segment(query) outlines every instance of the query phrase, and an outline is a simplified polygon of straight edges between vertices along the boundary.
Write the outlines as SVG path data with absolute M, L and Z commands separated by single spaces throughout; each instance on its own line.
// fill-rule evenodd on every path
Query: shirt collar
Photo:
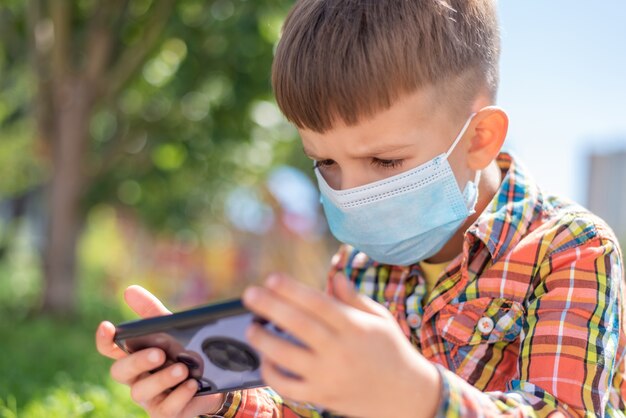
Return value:
M 497 159 L 497 163 L 501 170 L 503 179 L 497 193 L 484 211 L 467 231 L 466 236 L 473 235 L 484 243 L 489 251 L 493 261 L 498 260 L 509 248 L 514 247 L 527 232 L 530 226 L 540 213 L 543 202 L 543 198 L 539 189 L 534 181 L 528 174 L 526 169 L 510 154 L 502 152 Z

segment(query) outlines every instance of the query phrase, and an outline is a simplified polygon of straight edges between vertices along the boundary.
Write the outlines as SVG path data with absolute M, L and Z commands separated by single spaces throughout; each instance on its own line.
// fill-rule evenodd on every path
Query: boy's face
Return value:
M 435 88 L 425 88 L 400 99 L 388 109 L 363 120 L 354 126 L 347 126 L 343 123 L 336 123 L 332 130 L 320 133 L 304 129 L 299 130 L 302 140 L 304 150 L 308 157 L 316 161 L 321 173 L 332 188 L 342 190 L 364 185 L 401 173 L 426 162 L 438 155 L 447 151 L 460 131 L 470 114 L 455 114 L 443 105 L 435 105 Z M 468 142 L 464 138 L 457 146 L 450 156 L 449 161 L 461 189 L 474 176 L 466 161 Z

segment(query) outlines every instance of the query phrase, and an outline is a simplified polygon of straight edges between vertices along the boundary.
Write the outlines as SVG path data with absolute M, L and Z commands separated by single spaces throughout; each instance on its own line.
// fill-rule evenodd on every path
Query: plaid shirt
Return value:
M 504 152 L 497 158 L 504 177 L 499 191 L 488 207 L 466 234 L 462 253 L 449 264 L 425 301 L 426 285 L 419 264 L 406 267 L 383 265 L 370 260 L 366 255 L 344 246 L 333 259 L 332 275 L 341 269 L 353 281 L 357 289 L 388 308 L 394 315 L 407 337 L 422 354 L 436 365 L 442 377 L 443 389 L 438 417 L 487 416 L 626 416 L 626 385 L 624 315 L 622 292 L 623 270 L 619 247 L 613 234 L 603 221 L 571 202 L 542 193 L 517 162 Z M 223 408 L 216 415 L 227 417 L 331 417 L 331 413 L 285 400 L 269 388 L 229 393 Z

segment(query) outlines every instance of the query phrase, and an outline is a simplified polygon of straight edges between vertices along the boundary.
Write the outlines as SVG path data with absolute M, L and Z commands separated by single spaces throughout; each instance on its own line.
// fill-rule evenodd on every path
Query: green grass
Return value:
M 9 246 L 0 258 L 0 418 L 128 417 L 147 417 L 145 413 L 131 401 L 127 387 L 115 382 L 110 378 L 109 369 L 112 361 L 100 355 L 95 348 L 95 330 L 101 320 L 108 319 L 115 323 L 135 317 L 123 304 L 118 286 L 112 286 L 105 267 L 111 265 L 111 239 L 104 236 L 111 228 L 91 228 L 92 233 L 97 235 L 90 240 L 100 245 L 88 247 L 92 252 L 81 251 L 78 278 L 78 313 L 72 321 L 32 315 L 39 303 L 43 286 L 39 255 L 28 238 L 27 229 L 14 224 Z
M 94 332 L 100 318 L 61 322 L 45 318 L 10 321 L 4 313 L 0 322 L 0 417 L 146 417 L 145 413 L 130 400 L 128 388 L 113 381 L 109 375 L 109 368 L 112 361 L 97 354 L 94 343 Z M 104 316 L 119 321 L 121 313 Z

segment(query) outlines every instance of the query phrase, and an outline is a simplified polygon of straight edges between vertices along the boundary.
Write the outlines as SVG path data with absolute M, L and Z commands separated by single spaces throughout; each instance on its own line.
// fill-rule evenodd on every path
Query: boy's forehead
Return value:
M 418 126 L 406 126 L 405 129 L 389 130 L 374 133 L 357 125 L 357 126 L 341 131 L 332 130 L 324 133 L 318 133 L 310 131 L 300 131 L 303 151 L 309 157 L 316 160 L 333 159 L 340 154 L 356 158 L 365 158 L 373 156 L 378 156 L 391 158 L 399 156 L 403 151 L 407 151 L 423 142 L 421 139 L 433 137 Z
M 332 128 L 324 132 L 318 132 L 304 128 L 298 128 L 305 153 L 313 158 L 323 153 L 323 149 L 339 141 L 347 143 L 356 148 L 355 152 L 362 152 L 372 154 L 381 154 L 407 147 L 415 143 L 416 139 L 423 136 L 431 136 L 433 131 L 437 131 L 437 124 L 444 123 L 448 118 L 447 112 L 439 106 L 433 96 L 434 89 L 420 89 L 397 100 L 388 108 L 369 116 L 364 117 L 355 124 L 349 125 L 342 121 L 335 122 Z

